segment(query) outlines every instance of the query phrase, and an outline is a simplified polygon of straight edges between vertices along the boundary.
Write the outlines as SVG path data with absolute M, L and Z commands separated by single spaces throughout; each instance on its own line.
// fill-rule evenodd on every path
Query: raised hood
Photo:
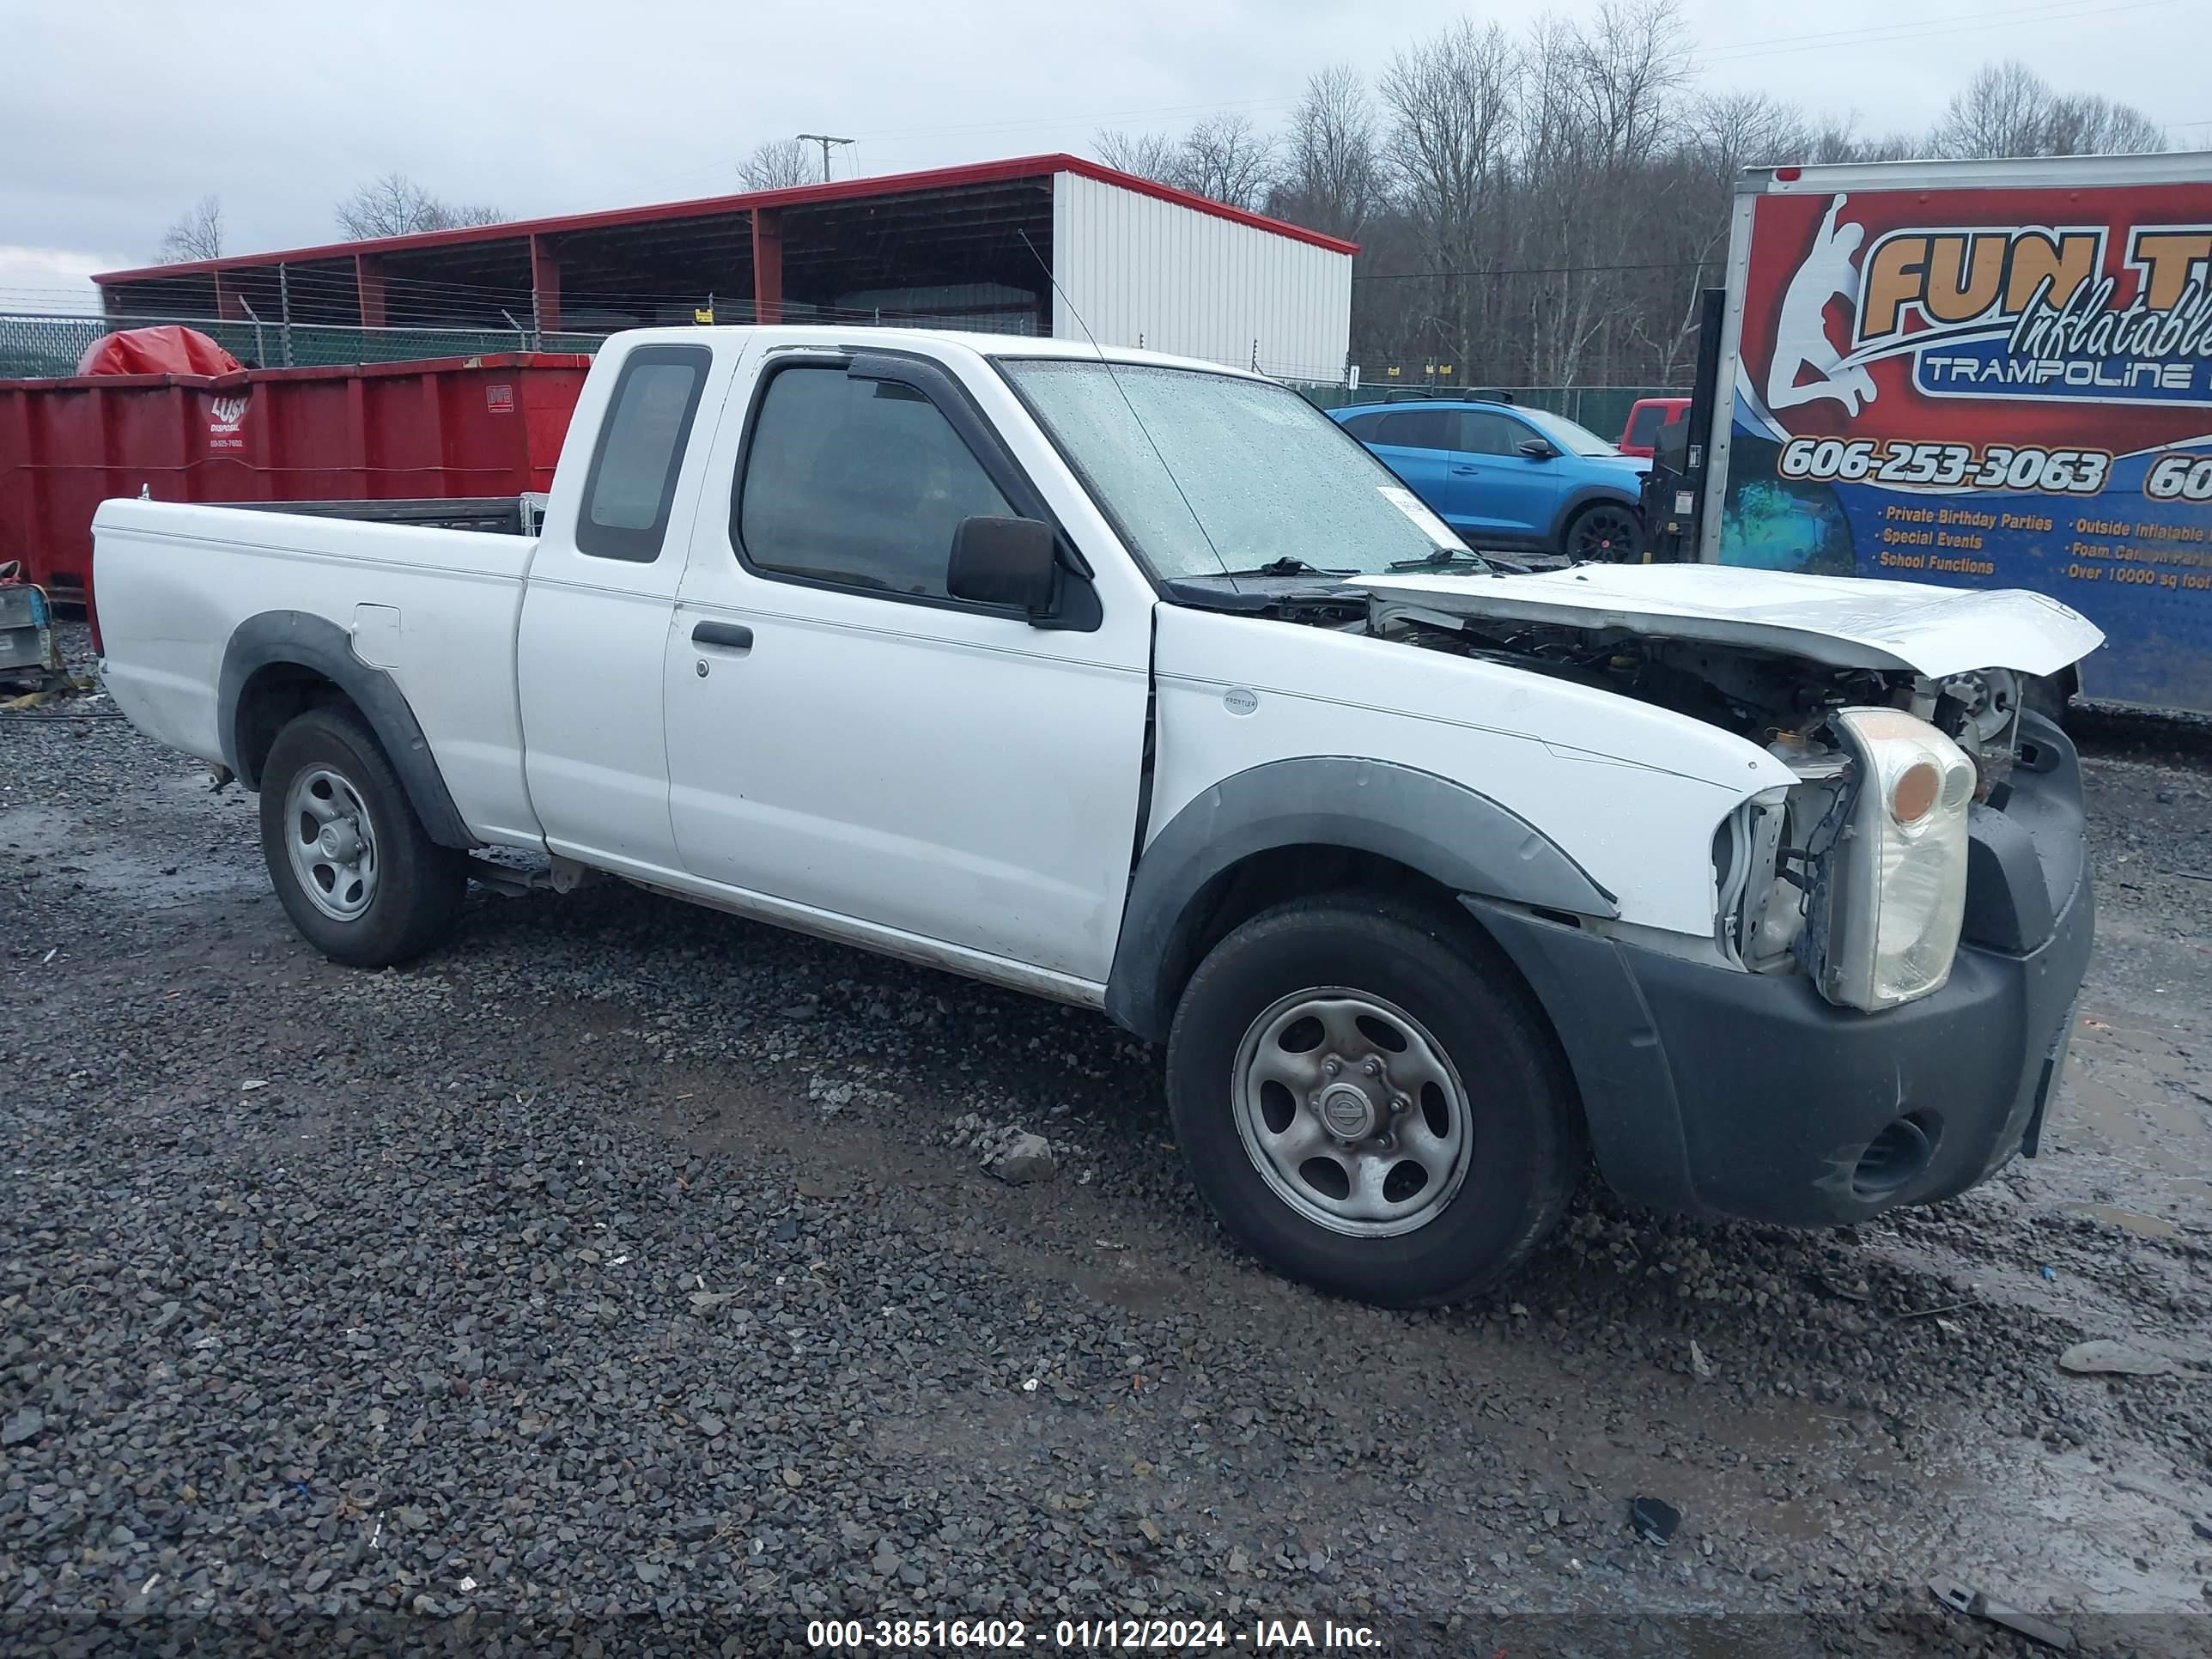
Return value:
M 1590 565 L 1520 576 L 1415 573 L 1359 578 L 1349 584 L 1391 599 L 1455 616 L 1513 619 L 1762 648 L 1833 666 L 1911 672 L 1935 679 L 1996 667 L 2035 676 L 2052 675 L 2083 658 L 2104 641 L 2100 629 L 2064 605 L 2028 591 L 1962 589 L 1927 584 L 1769 572 L 1702 564 Z

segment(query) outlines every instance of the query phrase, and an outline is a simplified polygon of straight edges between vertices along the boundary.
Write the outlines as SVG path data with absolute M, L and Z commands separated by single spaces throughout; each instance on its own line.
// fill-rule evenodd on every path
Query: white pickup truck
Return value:
M 1225 1225 L 1269 1262 L 1321 1286 L 1391 1305 L 1432 1304 L 1493 1284 L 1557 1222 L 1590 1156 L 1614 1188 L 1651 1206 L 1816 1226 L 1960 1193 L 2037 1143 L 2090 946 L 2092 912 L 2075 751 L 2025 694 L 2100 640 L 2075 612 L 2039 596 L 1687 567 L 1496 568 L 1472 553 L 1355 441 L 1287 388 L 1206 364 L 1030 339 L 796 328 L 646 331 L 610 339 L 592 371 L 535 537 L 118 499 L 94 524 L 107 688 L 141 730 L 258 788 L 267 867 L 297 927 L 337 961 L 379 967 L 434 949 L 456 924 L 476 848 L 550 855 L 556 886 L 594 872 L 753 918 L 1102 1010 L 1164 1051 L 1171 1113 L 1196 1184 Z

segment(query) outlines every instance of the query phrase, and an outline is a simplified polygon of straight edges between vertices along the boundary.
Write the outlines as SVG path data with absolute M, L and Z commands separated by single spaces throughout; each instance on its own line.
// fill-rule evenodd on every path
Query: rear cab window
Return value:
M 1656 404 L 1639 404 L 1632 411 L 1624 443 L 1638 447 L 1648 447 L 1651 445 L 1667 412 L 1663 406 Z
M 641 346 L 630 353 L 620 370 L 594 449 L 580 509 L 575 539 L 579 551 L 592 556 L 647 563 L 657 561 L 662 548 L 678 481 L 713 354 L 704 345 Z

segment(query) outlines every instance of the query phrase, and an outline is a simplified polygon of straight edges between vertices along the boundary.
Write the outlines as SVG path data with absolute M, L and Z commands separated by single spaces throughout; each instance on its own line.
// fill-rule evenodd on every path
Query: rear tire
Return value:
M 380 968 L 410 960 L 442 943 L 457 923 L 467 885 L 462 854 L 430 839 L 388 759 L 367 726 L 349 710 L 321 707 L 297 716 L 278 732 L 261 774 L 259 813 L 264 856 L 278 898 L 300 933 L 332 961 L 356 967 Z
M 1561 553 L 1571 562 L 1632 562 L 1642 560 L 1645 543 L 1644 525 L 1639 514 L 1628 505 L 1611 501 L 1597 501 L 1579 509 L 1567 523 L 1561 536 Z
M 1577 1098 L 1547 1026 L 1522 988 L 1455 923 L 1409 903 L 1367 895 L 1341 894 L 1279 905 L 1237 927 L 1208 953 L 1181 998 L 1168 1039 L 1167 1083 L 1171 1115 L 1194 1182 L 1223 1225 L 1273 1267 L 1323 1290 L 1386 1307 L 1413 1308 L 1461 1300 L 1496 1285 L 1540 1246 L 1561 1218 L 1581 1175 L 1583 1146 Z

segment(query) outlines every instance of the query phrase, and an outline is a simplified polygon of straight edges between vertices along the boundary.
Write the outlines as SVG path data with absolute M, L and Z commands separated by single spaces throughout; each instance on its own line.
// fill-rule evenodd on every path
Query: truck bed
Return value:
M 525 788 L 514 649 L 525 576 L 537 544 L 533 536 L 414 521 L 374 521 L 343 508 L 392 509 L 393 502 L 292 503 L 271 509 L 112 499 L 100 506 L 94 524 L 107 652 L 101 666 L 107 689 L 133 720 L 156 739 L 216 764 L 225 759 L 221 699 L 225 644 L 247 618 L 288 612 L 325 620 L 349 633 L 354 656 L 395 679 L 438 756 L 456 808 L 471 831 L 489 843 L 532 844 L 539 834 Z M 505 501 L 519 533 L 524 508 L 517 497 Z
M 544 492 L 529 492 L 520 495 L 442 498 L 306 500 L 236 504 L 251 510 L 344 520 L 358 522 L 476 531 L 509 535 L 535 535 L 543 519 L 547 497 Z

